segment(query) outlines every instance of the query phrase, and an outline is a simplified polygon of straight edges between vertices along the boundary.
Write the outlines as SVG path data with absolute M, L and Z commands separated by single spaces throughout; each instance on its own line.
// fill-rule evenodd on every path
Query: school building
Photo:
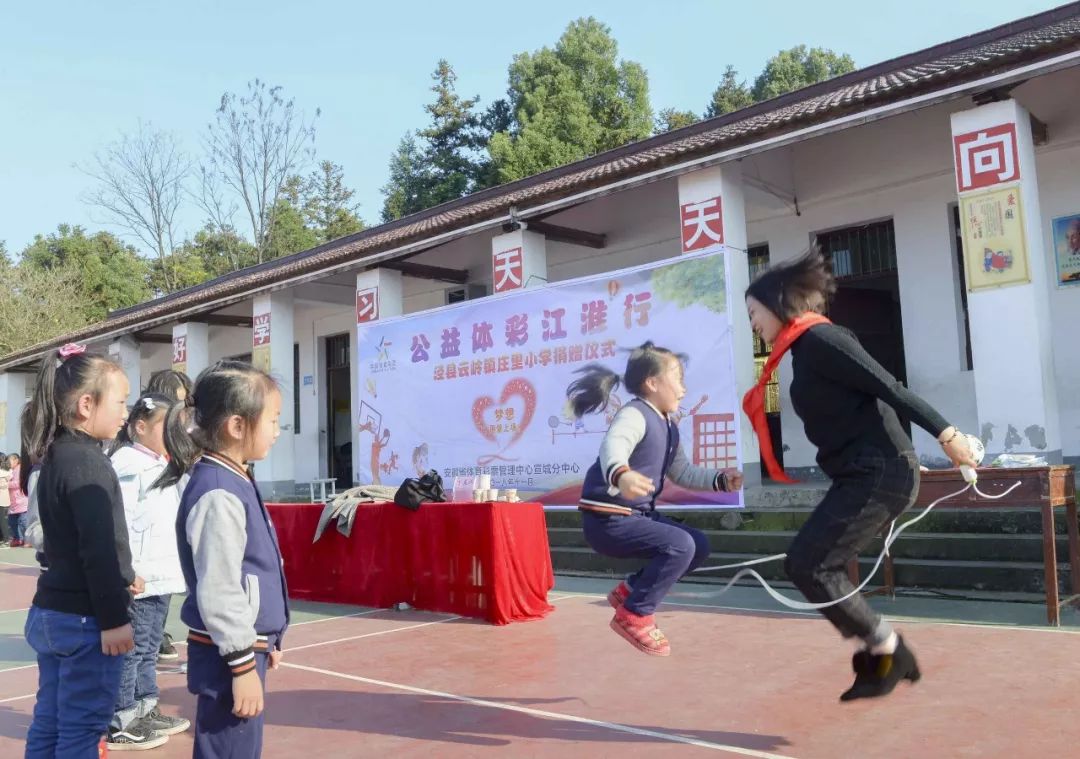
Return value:
M 721 244 L 734 253 L 737 271 L 728 273 L 728 303 L 735 319 L 735 368 L 740 394 L 750 387 L 769 349 L 753 340 L 741 295 L 754 269 L 798 255 L 816 241 L 831 257 L 840 288 L 829 316 L 854 330 L 875 357 L 957 426 L 982 436 L 989 453 L 1035 453 L 1054 463 L 1080 460 L 1080 351 L 1075 350 L 1074 324 L 1080 323 L 1080 66 L 1080 2 L 879 64 L 719 117 L 474 195 L 293 255 L 256 266 L 109 315 L 104 321 L 0 358 L 0 451 L 19 450 L 19 415 L 44 354 L 67 342 L 81 342 L 118 357 L 136 394 L 154 371 L 177 366 L 192 376 L 224 357 L 255 358 L 281 379 L 286 399 L 280 440 L 256 471 L 268 497 L 294 494 L 297 485 L 328 476 L 352 484 L 360 445 L 356 419 L 364 380 L 355 355 L 357 325 L 503 292 L 634 266 Z M 789 403 L 790 359 L 785 359 L 768 408 L 782 462 L 795 475 L 815 476 L 814 454 Z M 746 419 L 739 415 L 749 487 L 760 483 L 758 451 Z M 945 463 L 935 440 L 914 428 L 915 449 L 928 465 Z

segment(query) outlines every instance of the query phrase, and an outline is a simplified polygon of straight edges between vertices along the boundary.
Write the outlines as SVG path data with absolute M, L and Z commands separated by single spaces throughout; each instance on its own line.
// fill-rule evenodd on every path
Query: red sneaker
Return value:
M 632 590 L 625 581 L 621 581 L 607 596 L 608 602 L 613 608 L 618 609 L 623 605 Z
M 647 654 L 657 656 L 670 656 L 670 645 L 666 637 L 655 625 L 653 615 L 641 616 L 627 610 L 624 606 L 620 606 L 616 611 L 610 625 L 613 630 L 639 650 Z

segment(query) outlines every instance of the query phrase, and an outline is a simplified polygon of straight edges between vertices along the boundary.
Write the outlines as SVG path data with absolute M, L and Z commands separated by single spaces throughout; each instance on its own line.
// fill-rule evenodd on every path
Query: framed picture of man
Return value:
M 1080 284 L 1080 214 L 1053 218 L 1052 225 L 1052 232 L 1057 268 L 1058 286 L 1075 285 Z

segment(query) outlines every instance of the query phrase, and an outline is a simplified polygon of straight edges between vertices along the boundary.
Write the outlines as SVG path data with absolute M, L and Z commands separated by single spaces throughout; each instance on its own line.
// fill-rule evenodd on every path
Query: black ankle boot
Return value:
M 855 683 L 841 695 L 840 701 L 851 701 L 856 699 L 880 697 L 891 693 L 900 681 L 906 679 L 913 683 L 919 681 L 921 674 L 913 654 L 906 646 L 902 637 L 898 637 L 898 644 L 895 652 L 890 655 L 875 655 L 866 650 L 858 652 L 853 656 L 852 665 L 856 675 Z

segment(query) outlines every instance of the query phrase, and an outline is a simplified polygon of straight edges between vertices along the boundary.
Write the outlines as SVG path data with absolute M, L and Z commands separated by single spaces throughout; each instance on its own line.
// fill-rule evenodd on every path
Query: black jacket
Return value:
M 812 327 L 795 341 L 790 350 L 793 360 L 793 379 L 790 392 L 794 409 L 803 422 L 807 439 L 818 448 L 818 463 L 826 474 L 833 475 L 865 448 L 871 447 L 887 457 L 912 450 L 912 444 L 898 419 L 898 413 L 936 437 L 949 426 L 948 422 L 934 409 L 897 380 L 869 355 L 852 333 L 841 327 L 823 324 Z
M 44 457 L 37 486 L 39 513 L 45 538 L 45 553 L 48 568 L 41 574 L 33 603 L 43 609 L 95 617 L 102 631 L 121 626 L 130 621 L 128 610 L 131 598 L 128 588 L 134 581 L 123 502 L 117 477 L 99 442 L 85 433 L 65 429 L 60 431 Z

